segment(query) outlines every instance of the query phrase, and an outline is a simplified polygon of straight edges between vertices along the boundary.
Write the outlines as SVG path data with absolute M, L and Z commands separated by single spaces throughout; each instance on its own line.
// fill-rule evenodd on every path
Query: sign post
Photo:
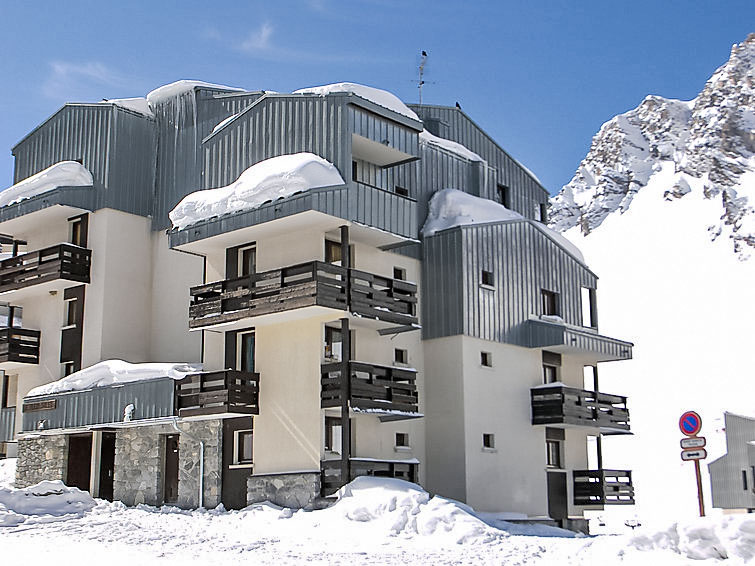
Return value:
M 707 453 L 705 449 L 706 441 L 705 437 L 700 437 L 696 435 L 701 431 L 702 423 L 701 417 L 693 411 L 687 411 L 680 417 L 679 424 L 680 431 L 687 437 L 679 441 L 682 448 L 681 457 L 683 461 L 694 461 L 697 485 L 699 508 L 699 513 L 701 517 L 705 516 L 700 465 L 700 460 L 707 458 Z

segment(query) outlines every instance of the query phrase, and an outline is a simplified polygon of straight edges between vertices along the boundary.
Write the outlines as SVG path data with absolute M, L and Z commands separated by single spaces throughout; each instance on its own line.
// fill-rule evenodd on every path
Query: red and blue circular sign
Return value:
M 688 436 L 695 436 L 701 430 L 702 422 L 701 417 L 695 411 L 686 411 L 681 417 L 679 421 L 679 427 L 682 433 Z

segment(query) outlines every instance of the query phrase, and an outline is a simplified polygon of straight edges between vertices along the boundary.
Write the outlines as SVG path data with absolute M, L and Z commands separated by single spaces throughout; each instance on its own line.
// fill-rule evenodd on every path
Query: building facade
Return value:
M 419 482 L 430 491 L 464 501 L 480 510 L 517 512 L 528 518 L 580 519 L 586 509 L 633 502 L 631 472 L 604 469 L 600 450 L 602 435 L 629 433 L 626 397 L 599 392 L 598 363 L 631 358 L 632 344 L 598 334 L 595 276 L 574 247 L 546 227 L 548 194 L 539 182 L 458 108 L 392 105 L 363 87 L 288 94 L 240 91 L 211 85 L 181 83 L 155 90 L 147 99 L 65 105 L 14 147 L 16 184 L 62 161 L 77 161 L 92 174 L 91 186 L 57 186 L 0 208 L 0 232 L 9 258 L 0 261 L 0 298 L 8 303 L 0 434 L 4 454 L 19 454 L 17 485 L 59 478 L 102 497 L 137 503 L 239 507 L 263 499 L 298 508 L 319 506 L 342 485 L 358 475 L 382 475 Z M 274 157 L 309 152 L 334 165 L 343 180 L 172 228 L 169 213 L 187 194 L 232 184 L 247 169 Z M 31 389 L 112 358 L 134 363 L 179 362 L 202 364 L 202 368 L 179 379 L 161 375 L 124 383 L 39 394 Z M 457 223 L 431 233 L 421 231 L 439 190 L 452 188 L 516 215 L 504 220 Z
M 734 512 L 753 512 L 755 508 L 755 418 L 748 417 L 726 412 L 724 417 L 727 453 L 708 464 L 711 484 L 712 500 L 712 506 Z

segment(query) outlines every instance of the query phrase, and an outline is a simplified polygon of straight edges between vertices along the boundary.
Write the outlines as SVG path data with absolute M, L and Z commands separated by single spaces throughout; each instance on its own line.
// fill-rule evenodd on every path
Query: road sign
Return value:
M 682 449 L 687 449 L 704 448 L 706 445 L 706 437 L 688 437 L 680 440 L 680 445 Z
M 705 449 L 694 449 L 690 450 L 683 450 L 681 453 L 681 459 L 684 461 L 688 461 L 699 460 L 707 458 L 707 453 Z
M 679 421 L 679 427 L 682 433 L 688 436 L 694 436 L 701 430 L 702 422 L 701 418 L 695 411 L 686 411 L 681 417 Z

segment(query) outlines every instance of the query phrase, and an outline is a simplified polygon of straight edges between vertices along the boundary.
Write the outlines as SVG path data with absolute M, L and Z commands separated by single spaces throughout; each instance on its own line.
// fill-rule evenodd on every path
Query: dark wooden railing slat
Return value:
M 212 372 L 205 372 L 189 375 L 175 384 L 176 408 L 178 415 L 182 417 L 208 415 L 224 413 L 235 414 L 259 414 L 259 374 L 232 370 L 223 370 Z

